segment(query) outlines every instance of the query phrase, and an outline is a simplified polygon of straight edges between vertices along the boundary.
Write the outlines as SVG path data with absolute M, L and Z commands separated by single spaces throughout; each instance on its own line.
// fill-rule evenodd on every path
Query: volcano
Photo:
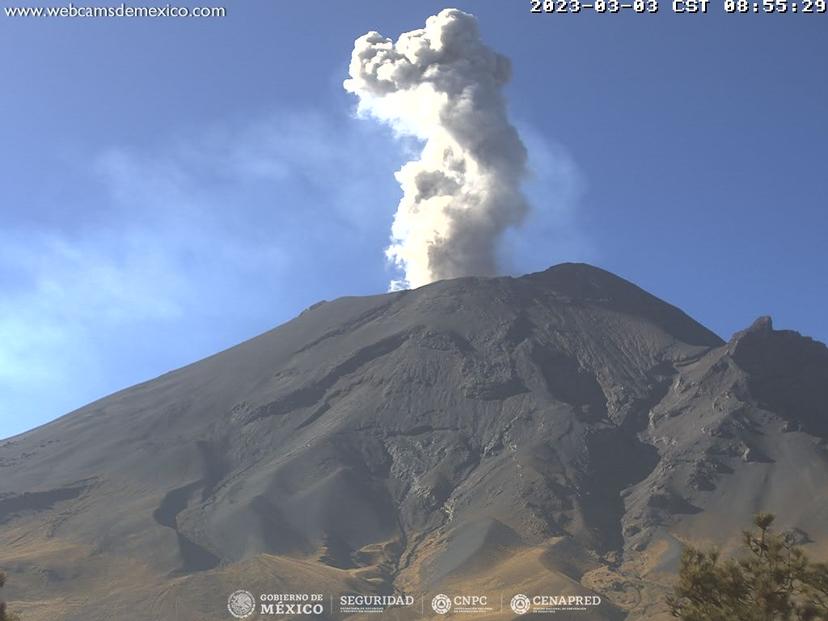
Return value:
M 519 278 L 464 278 L 437 282 L 415 290 L 317 303 L 286 324 L 224 352 L 97 401 L 44 426 L 0 443 L 0 565 L 10 574 L 5 595 L 24 620 L 210 621 L 228 619 L 227 598 L 231 592 L 324 594 L 325 618 L 378 618 L 336 610 L 339 594 L 413 594 L 417 605 L 385 613 L 395 619 L 440 618 L 429 606 L 434 594 L 486 595 L 492 607 L 474 618 L 513 619 L 509 599 L 517 593 L 598 596 L 600 601 L 572 619 L 667 619 L 663 600 L 685 541 L 734 548 L 755 511 L 772 511 L 816 559 L 828 557 L 828 347 L 792 331 L 776 331 L 767 317 L 726 342 L 679 310 L 607 271 L 581 264 L 565 264 Z

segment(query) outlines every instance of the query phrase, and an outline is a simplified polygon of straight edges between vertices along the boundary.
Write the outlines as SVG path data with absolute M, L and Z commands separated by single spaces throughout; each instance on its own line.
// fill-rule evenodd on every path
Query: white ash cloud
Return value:
M 425 28 L 401 34 L 396 42 L 372 31 L 356 40 L 344 89 L 359 96 L 359 113 L 371 116 L 393 127 L 398 135 L 415 137 L 424 144 L 418 159 L 407 162 L 395 175 L 404 192 L 392 225 L 391 242 L 385 253 L 404 274 L 403 281 L 392 281 L 391 288 L 416 287 L 441 279 L 473 275 L 485 276 L 498 274 L 496 252 L 498 239 L 506 229 L 520 223 L 529 209 L 519 186 L 526 172 L 527 152 L 515 128 L 508 121 L 502 88 L 510 76 L 510 60 L 487 47 L 480 39 L 476 18 L 456 9 L 446 9 L 427 19 Z

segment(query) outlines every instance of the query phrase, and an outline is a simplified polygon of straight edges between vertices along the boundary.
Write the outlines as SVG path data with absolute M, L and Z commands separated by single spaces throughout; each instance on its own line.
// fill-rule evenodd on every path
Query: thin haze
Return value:
M 519 187 L 526 172 L 527 152 L 519 136 L 507 117 L 502 88 L 510 76 L 510 61 L 486 46 L 480 39 L 477 22 L 474 16 L 455 9 L 446 9 L 427 19 L 425 28 L 401 34 L 397 42 L 371 31 L 355 41 L 346 90 L 359 96 L 359 111 L 392 126 L 399 135 L 412 136 L 424 142 L 419 158 L 406 163 L 395 175 L 403 191 L 392 226 L 391 244 L 386 251 L 387 257 L 405 273 L 403 281 L 392 281 L 391 288 L 416 287 L 441 279 L 473 275 L 488 276 L 497 274 L 497 243 L 505 229 L 520 223 L 527 212 L 527 203 Z

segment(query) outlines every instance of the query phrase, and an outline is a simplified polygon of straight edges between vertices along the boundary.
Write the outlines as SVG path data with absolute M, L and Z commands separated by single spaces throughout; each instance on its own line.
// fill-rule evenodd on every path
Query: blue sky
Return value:
M 393 275 L 383 255 L 400 191 L 392 175 L 412 150 L 374 122 L 352 118 L 355 100 L 341 89 L 354 39 L 370 29 L 395 37 L 447 5 L 427 1 L 277 2 L 270 0 L 227 0 L 228 17 L 214 20 L 0 19 L 0 57 L 4 58 L 0 132 L 0 438 L 26 430 L 116 390 L 157 375 L 266 331 L 322 298 L 382 292 Z M 529 15 L 528 3 L 480 0 L 452 4 L 477 15 L 485 41 L 513 61 L 514 78 L 506 90 L 511 115 L 529 149 L 532 175 L 526 186 L 533 210 L 525 226 L 503 240 L 504 269 L 511 274 L 537 270 L 562 261 L 588 261 L 624 276 L 688 312 L 725 338 L 761 314 L 772 314 L 777 324 L 827 341 L 828 225 L 828 130 L 827 15 L 724 15 L 714 6 L 710 15 L 672 15 L 666 4 L 659 15 Z

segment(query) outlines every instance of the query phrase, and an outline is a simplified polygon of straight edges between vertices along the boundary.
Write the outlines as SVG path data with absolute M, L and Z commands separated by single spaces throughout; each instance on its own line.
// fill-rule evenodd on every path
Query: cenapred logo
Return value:
M 531 608 L 531 601 L 529 597 L 523 594 L 517 594 L 510 600 L 510 607 L 515 614 L 522 615 L 528 613 Z
M 591 607 L 600 606 L 602 599 L 596 595 L 536 595 L 531 597 L 524 594 L 517 594 L 510 600 L 510 607 L 515 614 L 521 615 L 531 612 L 538 614 L 553 614 L 561 612 L 585 612 Z
M 227 607 L 230 614 L 237 619 L 243 619 L 249 617 L 256 609 L 256 599 L 253 594 L 245 590 L 237 590 L 228 597 L 228 602 Z
M 447 595 L 443 594 L 437 594 L 432 600 L 431 605 L 433 610 L 438 614 L 447 614 L 451 609 L 452 605 L 452 601 Z

